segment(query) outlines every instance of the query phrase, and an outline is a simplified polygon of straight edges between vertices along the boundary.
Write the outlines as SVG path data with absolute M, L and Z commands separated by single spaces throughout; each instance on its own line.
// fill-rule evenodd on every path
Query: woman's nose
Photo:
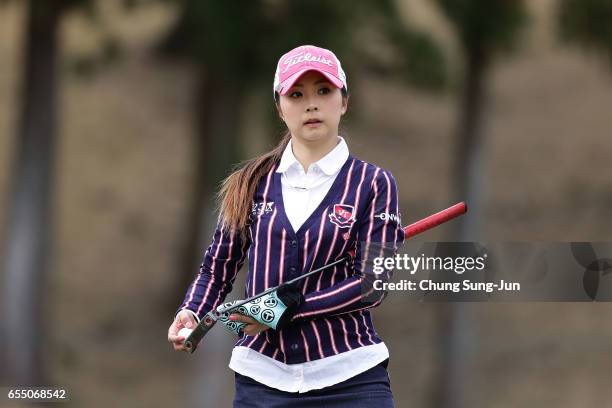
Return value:
M 313 105 L 309 105 L 307 108 L 307 112 L 316 111 L 318 111 L 318 107 Z

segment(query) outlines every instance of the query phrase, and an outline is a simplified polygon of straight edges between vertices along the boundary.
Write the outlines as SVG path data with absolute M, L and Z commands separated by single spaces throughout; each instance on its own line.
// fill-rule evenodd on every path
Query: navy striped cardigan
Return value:
M 250 216 L 249 237 L 244 243 L 238 235 L 227 233 L 220 221 L 214 234 L 213 241 L 206 251 L 198 274 L 188 290 L 180 309 L 191 309 L 201 318 L 222 303 L 232 288 L 233 283 L 247 256 L 249 260 L 249 269 L 246 279 L 245 298 L 341 258 L 352 248 L 357 247 L 356 258 L 352 264 L 342 263 L 305 279 L 302 284 L 305 301 L 295 315 L 291 324 L 278 332 L 270 329 L 251 337 L 240 332 L 236 346 L 245 346 L 286 364 L 301 363 L 327 357 L 360 347 L 382 342 L 374 328 L 369 309 L 377 306 L 384 300 L 382 295 L 364 302 L 362 298 L 361 247 L 358 242 L 377 242 L 388 243 L 396 249 L 404 240 L 399 211 L 396 183 L 390 172 L 355 158 L 349 155 L 324 199 L 298 230 L 294 231 L 285 212 L 282 195 L 281 174 L 276 172 L 278 164 L 261 179 L 257 187 Z

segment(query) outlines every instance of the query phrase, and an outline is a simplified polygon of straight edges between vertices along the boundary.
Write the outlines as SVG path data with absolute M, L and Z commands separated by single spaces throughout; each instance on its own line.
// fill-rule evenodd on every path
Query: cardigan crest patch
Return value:
M 338 204 L 334 204 L 331 211 L 328 215 L 331 222 L 335 225 L 340 228 L 350 228 L 354 224 L 355 220 L 354 207 L 350 205 Z

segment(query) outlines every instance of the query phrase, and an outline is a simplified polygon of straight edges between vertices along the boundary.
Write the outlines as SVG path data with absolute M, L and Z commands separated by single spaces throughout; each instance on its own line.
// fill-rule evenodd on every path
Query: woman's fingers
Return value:
M 168 340 L 173 346 L 175 351 L 182 351 L 186 350 L 183 345 L 185 338 L 184 336 L 180 336 L 177 334 L 173 334 L 171 331 L 174 329 L 170 329 L 168 335 Z
M 231 314 L 229 318 L 233 321 L 246 323 L 247 325 L 242 328 L 242 332 L 247 335 L 252 336 L 258 333 L 268 329 L 269 327 L 258 322 L 254 319 L 252 317 L 239 314 Z
M 188 350 L 183 346 L 182 342 L 178 344 L 173 344 L 175 352 L 176 351 L 180 351 L 187 352 Z
M 188 351 L 183 345 L 185 338 L 184 336 L 178 334 L 179 330 L 185 327 L 192 329 L 197 325 L 196 321 L 190 313 L 183 310 L 178 314 L 168 330 L 168 341 L 172 344 L 175 351 Z
M 247 335 L 252 336 L 262 331 L 262 329 L 252 324 L 248 324 L 248 325 L 243 328 L 242 327 L 242 332 Z
M 178 331 L 182 328 L 182 326 L 179 322 L 175 320 L 171 325 L 168 330 L 168 341 L 172 343 L 179 341 Z
M 184 337 L 182 336 L 170 334 L 168 336 L 168 341 L 172 343 L 180 342 L 184 341 Z
M 229 318 L 230 320 L 239 322 L 243 322 L 249 324 L 257 324 L 258 322 L 250 316 L 246 316 L 241 314 L 231 314 Z
M 179 326 L 178 329 L 185 327 L 190 329 L 194 329 L 197 324 L 197 323 L 192 314 L 191 313 L 184 310 L 182 310 L 177 316 L 179 322 Z
M 169 335 L 169 339 L 172 344 L 175 351 L 189 351 L 184 347 L 183 343 L 185 339 L 183 336 L 172 336 L 172 340 L 170 340 L 170 336 Z

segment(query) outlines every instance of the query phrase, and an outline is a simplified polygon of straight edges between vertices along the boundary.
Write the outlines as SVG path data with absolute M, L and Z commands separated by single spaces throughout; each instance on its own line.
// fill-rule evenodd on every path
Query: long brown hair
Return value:
M 270 151 L 262 155 L 246 161 L 239 165 L 237 170 L 233 171 L 228 177 L 223 180 L 221 187 L 217 195 L 217 199 L 220 215 L 224 222 L 224 229 L 233 233 L 238 232 L 243 240 L 246 238 L 246 231 L 247 223 L 251 209 L 251 203 L 258 183 L 261 178 L 272 169 L 281 158 L 283 153 L 291 138 L 291 134 L 288 129 L 283 136 L 279 144 Z

